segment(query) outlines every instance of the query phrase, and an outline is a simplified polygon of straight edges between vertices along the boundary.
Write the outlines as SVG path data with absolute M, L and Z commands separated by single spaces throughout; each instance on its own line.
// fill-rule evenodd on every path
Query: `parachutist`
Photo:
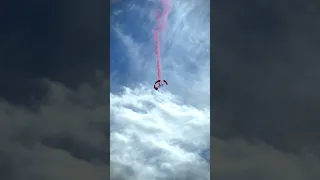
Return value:
M 165 85 L 160 81 L 162 80 L 157 80 L 154 85 L 154 89 L 157 90 L 162 86 Z M 162 81 L 167 85 L 168 85 L 167 81 L 165 80 Z

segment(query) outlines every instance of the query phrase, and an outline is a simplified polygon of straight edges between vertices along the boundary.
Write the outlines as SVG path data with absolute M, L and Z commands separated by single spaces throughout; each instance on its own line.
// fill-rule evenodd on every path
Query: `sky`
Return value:
M 157 180 L 174 179 L 193 179 L 206 180 L 210 179 L 210 101 L 210 51 L 210 23 L 209 19 L 210 11 L 210 3 L 206 1 L 172 1 L 173 8 L 168 18 L 167 32 L 161 37 L 162 71 L 163 79 L 167 80 L 170 85 L 162 87 L 157 91 L 153 90 L 153 85 L 157 78 L 154 43 L 152 34 L 155 27 L 155 10 L 160 7 L 159 1 L 133 1 L 129 3 L 122 1 L 111 5 L 111 28 L 110 35 L 111 51 L 110 68 L 111 72 L 110 119 L 110 179 L 145 180 L 153 179 Z
M 234 0 L 220 1 L 174 1 L 174 7 L 169 17 L 168 29 L 163 39 L 163 76 L 170 83 L 156 92 L 152 89 L 156 76 L 151 30 L 154 26 L 152 11 L 157 6 L 151 1 L 118 0 L 113 2 L 110 11 L 108 1 L 42 1 L 33 0 L 27 1 L 1 1 L 0 8 L 0 134 L 0 175 L 4 180 L 31 179 L 55 180 L 84 179 L 189 179 L 208 179 L 209 167 L 207 159 L 211 157 L 210 178 L 225 180 L 233 179 L 246 180 L 265 179 L 318 180 L 320 176 L 319 143 L 319 87 L 318 82 L 319 70 L 319 2 L 311 0 L 303 1 L 238 1 Z M 209 10 L 212 14 L 209 25 Z M 209 141 L 211 147 L 208 155 Z

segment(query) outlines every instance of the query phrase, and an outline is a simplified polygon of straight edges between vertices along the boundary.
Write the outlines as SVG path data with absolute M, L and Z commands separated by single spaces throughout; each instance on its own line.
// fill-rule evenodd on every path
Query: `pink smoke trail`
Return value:
M 161 56 L 160 52 L 161 52 L 160 48 L 159 31 L 165 32 L 167 25 L 167 19 L 169 14 L 171 10 L 171 4 L 170 0 L 161 0 L 162 13 L 159 11 L 157 11 L 156 18 L 156 27 L 154 31 L 155 50 L 157 66 L 158 78 L 158 80 L 162 81 L 161 63 Z

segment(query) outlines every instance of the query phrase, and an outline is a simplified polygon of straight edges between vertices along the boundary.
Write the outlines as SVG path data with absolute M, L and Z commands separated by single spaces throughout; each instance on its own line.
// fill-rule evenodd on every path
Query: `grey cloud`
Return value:
M 320 65 L 318 60 L 320 56 L 319 51 L 319 13 L 315 8 L 320 6 L 318 1 L 255 1 L 247 0 L 242 2 L 230 0 L 213 3 L 212 30 L 213 28 L 213 61 L 212 77 L 214 97 L 213 106 L 214 110 L 212 125 L 214 135 L 221 138 L 236 137 L 242 137 L 246 139 L 260 139 L 265 142 L 284 152 L 298 153 L 304 148 L 309 148 L 311 152 L 318 153 L 320 144 L 318 140 L 320 136 L 319 129 L 320 125 L 318 120 L 320 116 L 319 86 L 317 82 L 320 75 L 318 70 Z
M 109 115 L 107 109 L 109 108 L 106 102 L 102 104 L 91 102 L 95 106 L 87 107 L 88 94 L 92 94 L 99 95 L 99 92 L 106 90 L 103 87 L 95 89 L 89 87 L 79 88 L 79 91 L 73 91 L 58 83 L 47 81 L 51 90 L 46 102 L 36 111 L 31 111 L 22 107 L 11 105 L 4 101 L 1 101 L 0 122 L 2 128 L 1 133 L 1 144 L 0 148 L 1 154 L 0 175 L 7 180 L 24 179 L 82 179 L 86 179 L 90 177 L 94 179 L 106 179 L 108 176 L 109 132 L 108 123 Z M 75 102 L 68 100 L 69 96 L 74 98 Z M 108 98 L 100 96 L 106 101 Z
M 0 6 L 0 40 L 0 123 L 1 127 L 0 146 L 0 175 L 4 180 L 29 179 L 108 179 L 109 130 L 108 126 L 109 112 L 109 99 L 107 82 L 101 87 L 102 82 L 109 72 L 109 55 L 107 50 L 109 46 L 108 31 L 109 2 L 105 1 L 56 1 L 3 1 Z
M 76 88 L 84 82 L 95 82 L 95 71 L 100 70 L 106 77 L 109 72 L 109 55 L 108 51 L 109 47 L 109 2 L 105 1 L 55 1 L 24 1 L 16 0 L 6 2 L 5 9 L 1 14 L 0 21 L 1 25 L 0 32 L 0 56 L 1 60 L 0 65 L 0 97 L 5 99 L 15 104 L 32 105 L 34 100 L 39 101 L 44 97 L 48 89 L 39 79 L 44 78 L 61 82 L 66 86 L 70 88 Z
M 211 168 L 211 178 L 215 179 L 232 180 L 230 179 L 247 180 L 256 179 L 267 180 L 271 179 L 278 180 L 286 179 L 297 180 L 316 180 L 320 175 L 318 170 L 320 166 L 320 159 L 310 152 L 299 153 L 301 154 L 284 153 L 265 143 L 258 141 L 254 143 L 250 143 L 242 139 L 237 139 L 223 140 L 212 137 L 211 140 L 211 147 L 212 145 L 211 154 L 212 161 Z

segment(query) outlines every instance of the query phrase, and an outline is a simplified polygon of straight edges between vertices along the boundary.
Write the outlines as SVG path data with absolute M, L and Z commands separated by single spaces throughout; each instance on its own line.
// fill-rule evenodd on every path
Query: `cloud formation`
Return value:
M 319 2 L 311 0 L 302 2 L 298 1 L 253 1 L 249 0 L 243 1 L 229 0 L 227 1 L 215 1 L 212 14 L 213 57 L 215 61 L 212 71 L 212 89 L 214 99 L 212 105 L 212 135 L 216 138 L 230 143 L 230 148 L 238 149 L 234 156 L 242 155 L 240 150 L 232 145 L 232 139 L 240 139 L 251 153 L 238 161 L 232 160 L 228 166 L 233 167 L 232 163 L 246 167 L 239 170 L 225 170 L 230 172 L 224 177 L 231 177 L 233 173 L 237 179 L 320 179 L 316 169 L 319 169 L 319 116 L 319 86 L 317 82 L 320 75 L 317 70 L 320 64 L 317 60 L 319 56 L 319 13 L 314 8 L 319 6 Z M 214 162 L 214 150 L 212 164 L 218 168 L 225 160 Z M 262 143 L 255 144 L 255 140 Z M 221 154 L 217 153 L 217 158 Z
M 139 88 L 131 90 L 127 88 L 121 96 L 111 95 L 111 134 L 110 138 L 111 152 L 111 179 L 121 176 L 125 179 L 209 179 L 209 157 L 203 157 L 203 153 L 209 150 L 210 137 L 209 120 L 209 109 L 198 109 L 194 107 L 181 104 L 171 93 L 157 93 L 153 90 L 149 88 Z M 123 173 L 128 170 L 133 171 L 125 178 Z
M 259 138 L 283 151 L 298 153 L 304 147 L 311 148 L 314 153 L 318 153 L 320 145 L 318 140 L 319 134 L 319 95 L 318 91 L 319 87 L 316 79 L 320 76 L 315 67 L 319 67 L 319 61 L 314 60 L 320 55 L 317 49 L 319 42 L 315 40 L 320 36 L 317 34 L 319 14 L 314 12 L 311 7 L 317 6 L 318 2 L 311 1 L 301 4 L 296 1 L 289 2 L 281 1 L 267 3 L 262 1 L 255 2 L 251 1 L 240 2 L 230 0 L 228 4 L 222 3 L 216 4 L 213 19 L 213 26 L 215 30 L 213 34 L 213 53 L 216 60 L 212 73 L 214 98 L 213 104 L 217 109 L 217 115 L 215 119 L 213 128 L 220 127 L 213 131 L 217 137 L 230 137 Z M 223 119 L 219 118 L 220 115 L 229 117 Z M 231 8 L 229 4 L 234 4 Z
M 1 163 L 0 174 L 5 180 L 26 179 L 68 179 L 72 178 L 81 179 L 87 179 L 90 177 L 94 179 L 106 179 L 108 176 L 108 139 L 107 124 L 108 115 L 105 109 L 109 108 L 104 101 L 104 105 L 99 105 L 99 101 L 94 101 L 94 96 L 99 94 L 99 89 L 94 89 L 87 85 L 82 86 L 76 93 L 59 83 L 47 82 L 51 92 L 47 99 L 45 104 L 35 111 L 31 111 L 25 108 L 11 105 L 4 101 L 0 101 L 0 119 L 1 127 L 6 127 L 1 129 L 1 140 L 2 144 L 0 148 L 1 154 Z M 90 107 L 90 100 L 94 102 Z M 87 98 L 89 93 L 91 95 L 90 99 Z M 106 94 L 103 99 L 107 99 Z
M 311 180 L 316 180 L 320 175 L 319 171 L 320 163 L 320 159 L 315 155 L 307 151 L 299 154 L 287 153 L 282 152 L 271 146 L 265 143 L 257 141 L 255 143 L 240 139 L 223 140 L 213 137 L 212 136 L 211 141 L 212 164 L 211 175 L 212 178 L 228 180 L 235 179 L 243 180 L 247 179 L 251 180 L 258 179 L 272 179 L 279 180 L 283 179 L 302 180 L 306 179 Z

